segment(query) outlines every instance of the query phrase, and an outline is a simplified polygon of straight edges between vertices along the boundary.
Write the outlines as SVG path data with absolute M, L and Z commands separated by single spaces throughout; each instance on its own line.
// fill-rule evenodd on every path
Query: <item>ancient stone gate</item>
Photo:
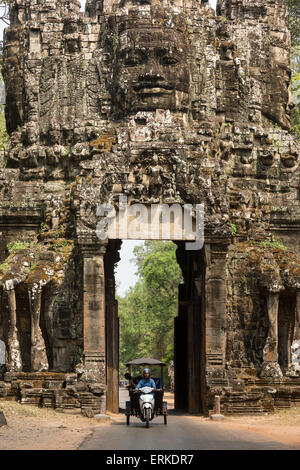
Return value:
M 299 403 L 299 362 L 297 355 L 300 315 L 300 260 L 299 145 L 289 133 L 290 93 L 289 34 L 285 24 L 286 8 L 285 0 L 219 0 L 216 14 L 206 1 L 180 0 L 107 1 L 89 0 L 84 15 L 77 0 L 12 0 L 10 8 L 10 27 L 5 31 L 3 73 L 7 94 L 6 117 L 10 139 L 1 158 L 0 183 L 1 198 L 0 337 L 6 345 L 7 357 L 0 384 L 0 397 L 18 397 L 22 403 L 34 403 L 46 406 L 117 411 L 117 308 L 114 292 L 113 267 L 118 258 L 119 239 L 100 241 L 96 233 L 98 204 L 109 204 L 119 210 L 120 196 L 126 196 L 130 204 L 205 204 L 205 244 L 196 252 L 185 250 L 183 242 L 178 242 L 177 256 L 185 282 L 179 291 L 179 314 L 176 320 L 175 385 L 177 406 L 193 412 L 208 412 L 216 392 L 222 396 L 222 409 L 227 412 L 258 412 Z

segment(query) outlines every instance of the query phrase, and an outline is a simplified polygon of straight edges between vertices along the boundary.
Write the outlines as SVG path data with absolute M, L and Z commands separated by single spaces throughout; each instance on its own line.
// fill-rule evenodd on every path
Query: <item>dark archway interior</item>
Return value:
M 29 300 L 28 291 L 25 285 L 21 284 L 16 290 L 16 303 L 18 315 L 17 316 L 17 323 L 18 337 L 20 346 L 21 356 L 23 367 L 23 371 L 27 372 L 31 370 L 31 322 Z
M 293 340 L 293 336 L 295 328 L 295 320 L 296 298 L 295 293 L 287 291 L 279 296 L 278 323 L 278 362 L 284 375 L 289 368 L 291 364 L 291 348 Z
M 177 248 L 176 257 L 182 272 L 184 283 L 179 285 L 178 294 L 178 315 L 175 319 L 174 330 L 174 354 L 175 376 L 175 408 L 193 413 L 201 413 L 206 414 L 205 355 L 205 263 L 203 250 L 197 251 L 186 251 L 184 242 L 176 242 Z M 106 320 L 107 393 L 107 410 L 114 412 L 119 412 L 119 324 L 114 273 L 114 266 L 120 260 L 119 253 L 121 245 L 121 240 L 110 240 L 107 249 L 105 257 Z

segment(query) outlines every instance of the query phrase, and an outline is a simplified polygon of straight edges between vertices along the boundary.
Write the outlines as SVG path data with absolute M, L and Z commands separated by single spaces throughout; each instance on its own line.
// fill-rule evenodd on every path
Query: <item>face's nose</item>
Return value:
M 149 57 L 149 58 L 142 71 L 139 76 L 139 81 L 146 82 L 154 82 L 163 81 L 164 77 L 160 68 L 160 65 L 157 60 L 153 57 Z
M 148 71 L 150 72 L 145 72 L 139 75 L 139 81 L 151 82 L 155 82 L 160 81 L 164 79 L 162 75 L 163 74 L 156 73 L 153 71 Z

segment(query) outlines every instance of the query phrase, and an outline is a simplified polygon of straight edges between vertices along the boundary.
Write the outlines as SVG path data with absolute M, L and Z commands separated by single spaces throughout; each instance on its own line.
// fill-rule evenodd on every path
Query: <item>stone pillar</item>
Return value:
M 200 306 L 196 301 L 191 301 L 187 307 L 187 354 L 188 358 L 187 369 L 187 387 L 186 391 L 187 395 L 187 411 L 190 413 L 201 413 L 202 411 L 201 392 L 202 394 L 201 385 L 201 352 L 202 340 L 201 336 L 202 332 L 201 325 L 201 311 Z
M 8 360 L 7 369 L 10 371 L 22 371 L 22 362 L 19 342 L 18 337 L 17 323 L 16 312 L 16 297 L 13 280 L 5 281 L 5 288 L 7 292 L 8 298 L 9 320 L 9 326 L 7 343 L 8 347 Z
M 31 370 L 39 372 L 48 370 L 49 366 L 46 351 L 46 347 L 45 343 L 40 326 L 41 306 L 42 290 L 42 286 L 39 284 L 35 284 L 29 292 L 29 300 L 31 320 Z
M 263 351 L 263 360 L 269 362 L 278 362 L 278 317 L 279 293 L 269 293 L 267 299 L 267 305 L 269 324 L 269 330 L 267 339 L 266 344 Z
M 106 250 L 106 244 L 95 244 L 91 245 L 82 245 L 83 263 L 83 329 L 84 363 L 84 372 L 81 379 L 87 382 L 99 383 L 105 389 L 106 379 L 106 352 L 105 329 L 105 286 L 104 257 Z
M 106 375 L 107 383 L 106 402 L 107 410 L 113 413 L 119 413 L 119 328 L 118 307 L 118 303 L 115 297 L 115 286 L 114 269 L 115 265 L 120 259 L 119 252 L 121 245 L 121 240 L 111 240 L 110 239 L 105 258 L 105 267 L 106 293 L 105 297 L 106 303 Z
M 180 410 L 185 410 L 187 407 L 187 334 L 187 323 L 186 300 L 186 287 L 183 283 L 178 286 L 178 315 L 174 320 L 174 371 L 175 393 L 175 409 Z
M 206 265 L 205 284 L 205 319 L 206 325 L 205 329 L 206 339 L 206 365 L 209 370 L 218 367 L 225 367 L 226 338 L 226 264 L 227 244 L 205 244 Z
M 118 303 L 116 299 L 108 303 L 106 314 L 107 313 L 107 361 L 106 367 L 107 377 L 107 410 L 113 413 L 119 413 L 119 340 L 119 332 L 118 309 Z
M 278 363 L 278 316 L 279 296 L 279 292 L 268 292 L 267 301 L 267 305 L 269 324 L 269 329 L 267 338 L 265 346 L 263 350 L 263 362 L 261 371 L 260 376 L 267 378 L 278 378 L 283 376 L 282 372 Z

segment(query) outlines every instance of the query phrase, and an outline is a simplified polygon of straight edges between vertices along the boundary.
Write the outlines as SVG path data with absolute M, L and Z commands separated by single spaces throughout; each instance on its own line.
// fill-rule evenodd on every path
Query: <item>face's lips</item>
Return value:
M 170 93 L 173 89 L 171 86 L 164 84 L 152 83 L 146 82 L 142 82 L 135 86 L 134 85 L 134 89 L 137 93 L 145 95 L 162 94 Z
M 170 94 L 171 92 L 171 90 L 168 90 L 160 88 L 144 88 L 146 89 L 141 89 L 138 93 L 138 94 L 143 95 L 157 95 Z

